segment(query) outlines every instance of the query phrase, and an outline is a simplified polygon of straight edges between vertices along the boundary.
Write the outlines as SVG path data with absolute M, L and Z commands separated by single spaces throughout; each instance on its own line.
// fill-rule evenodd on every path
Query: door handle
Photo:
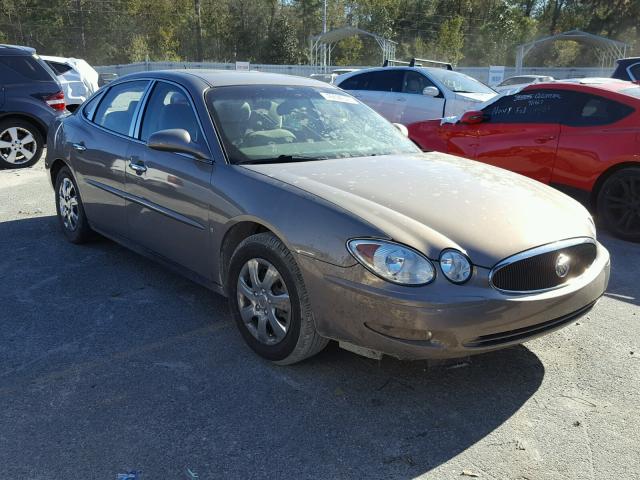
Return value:
M 73 143 L 72 146 L 75 150 L 81 152 L 86 150 L 86 147 L 81 143 Z
M 556 137 L 552 135 L 548 135 L 550 136 L 545 136 L 536 138 L 535 141 L 535 142 L 540 144 L 545 143 L 549 141 L 554 140 Z
M 135 171 L 137 175 L 141 175 L 145 172 L 147 171 L 147 167 L 144 164 L 144 162 L 137 160 L 132 157 L 128 167 Z

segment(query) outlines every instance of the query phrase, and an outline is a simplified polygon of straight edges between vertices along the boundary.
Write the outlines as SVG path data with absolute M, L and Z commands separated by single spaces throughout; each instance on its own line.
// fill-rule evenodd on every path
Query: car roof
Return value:
M 539 74 L 541 75 L 515 75 L 511 77 L 509 77 L 509 79 L 514 78 L 540 78 L 549 77 L 549 75 L 545 75 Z
M 618 59 L 616 63 L 621 64 L 625 65 L 626 64 L 635 62 L 640 61 L 640 57 L 627 57 L 629 58 Z
M 13 45 L 4 44 L 0 44 L 0 55 L 7 56 L 30 55 L 35 54 L 36 50 L 32 47 Z
M 634 87 L 635 85 L 627 81 L 610 78 L 586 78 L 568 79 L 556 80 L 552 82 L 545 82 L 529 85 L 521 91 L 526 91 L 550 88 L 560 88 L 570 90 L 581 90 L 593 92 L 595 90 L 603 90 L 611 92 L 618 93 L 623 90 Z
M 221 86 L 264 85 L 311 86 L 327 88 L 335 88 L 326 83 L 308 78 L 291 75 L 269 73 L 253 71 L 219 70 L 201 69 L 183 69 L 179 70 L 164 70 L 144 72 L 140 72 L 123 76 L 114 83 L 127 79 L 144 78 L 153 78 L 171 80 L 180 80 L 188 82 L 198 79 L 212 87 Z
M 39 55 L 43 60 L 56 62 L 66 64 L 73 66 L 74 62 L 78 60 L 72 57 L 63 57 L 53 56 L 43 55 Z
M 424 71 L 428 73 L 434 71 L 447 70 L 443 68 L 434 67 L 410 66 L 401 66 L 392 65 L 384 67 L 377 67 L 365 68 L 361 69 L 351 72 L 340 75 L 341 82 L 355 75 L 364 73 L 380 71 L 400 70 L 415 71 Z

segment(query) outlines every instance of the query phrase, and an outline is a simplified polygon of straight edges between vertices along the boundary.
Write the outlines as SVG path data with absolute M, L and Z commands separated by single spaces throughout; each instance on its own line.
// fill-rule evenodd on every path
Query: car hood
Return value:
M 588 211 L 578 203 L 556 190 L 517 174 L 491 166 L 441 153 L 432 152 L 420 154 L 380 156 L 281 164 L 249 165 L 245 167 L 296 187 L 329 201 L 356 215 L 397 241 L 414 247 L 436 260 L 443 248 L 457 248 L 467 253 L 474 264 L 490 268 L 500 260 L 527 249 L 567 238 L 596 235 Z M 360 232 L 338 232 L 356 238 Z

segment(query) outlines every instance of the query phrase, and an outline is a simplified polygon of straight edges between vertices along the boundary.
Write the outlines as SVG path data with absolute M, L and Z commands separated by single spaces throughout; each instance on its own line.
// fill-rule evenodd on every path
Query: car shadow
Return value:
M 524 346 L 449 363 L 403 362 L 388 358 L 376 362 L 341 350 L 334 344 L 312 359 L 291 367 L 279 367 L 257 357 L 245 346 L 228 312 L 226 300 L 103 238 L 81 247 L 66 243 L 53 216 L 0 223 L 0 273 L 4 286 L 0 294 L 0 423 L 3 427 L 0 463 L 8 478 L 71 477 L 107 477 L 131 471 L 144 472 L 142 478 L 197 479 L 230 478 L 414 478 L 446 462 L 499 428 L 535 394 L 544 377 L 544 365 Z
M 610 282 L 605 296 L 621 301 L 635 305 L 640 307 L 640 283 L 637 278 L 637 266 L 640 265 L 640 249 L 638 244 L 626 241 L 613 237 L 605 232 L 599 235 L 598 239 L 609 251 L 611 255 L 611 273 Z

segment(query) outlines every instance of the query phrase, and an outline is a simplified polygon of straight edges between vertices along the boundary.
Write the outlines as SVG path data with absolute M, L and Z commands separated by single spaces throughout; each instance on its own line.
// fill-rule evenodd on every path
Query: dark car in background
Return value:
M 635 82 L 640 82 L 640 57 L 631 57 L 617 60 L 617 66 L 611 78 Z
M 35 164 L 41 157 L 49 126 L 55 119 L 65 111 L 65 98 L 61 87 L 56 78 L 55 74 L 47 64 L 35 54 L 35 50 L 28 47 L 0 45 L 0 167 L 11 168 L 28 167 Z

